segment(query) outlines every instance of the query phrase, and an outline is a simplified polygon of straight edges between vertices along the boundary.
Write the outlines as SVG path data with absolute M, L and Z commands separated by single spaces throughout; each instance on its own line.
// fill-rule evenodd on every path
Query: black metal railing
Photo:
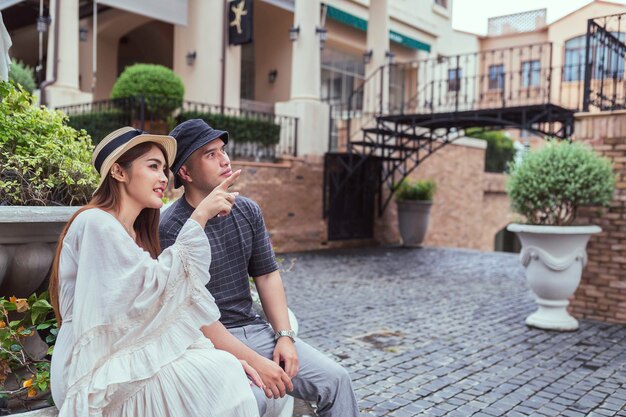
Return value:
M 285 155 L 297 155 L 297 141 L 298 119 L 294 117 L 188 101 L 182 102 L 163 97 L 144 96 L 97 101 L 90 103 L 58 107 L 69 116 L 69 125 L 79 129 L 85 129 L 96 144 L 109 133 L 122 126 L 132 126 L 152 133 L 167 134 L 175 125 L 192 118 L 200 118 L 206 120 L 211 126 L 229 132 L 230 138 L 228 147 L 231 158 L 258 161 L 273 161 Z
M 552 44 L 548 42 L 448 56 L 442 56 L 408 62 L 392 63 L 380 67 L 366 78 L 352 93 L 346 103 L 333 106 L 331 113 L 331 122 L 333 137 L 331 149 L 342 149 L 342 145 L 361 134 L 361 129 L 375 123 L 376 116 L 387 115 L 453 113 L 467 111 L 523 107 L 552 104 L 571 110 L 577 111 L 583 108 L 585 67 L 581 49 L 578 59 L 565 59 L 564 64 L 556 64 L 555 56 L 561 56 L 562 50 L 555 51 Z
M 553 48 L 551 43 L 540 43 L 450 56 L 443 56 L 405 63 L 391 64 L 397 68 L 395 72 L 401 77 L 401 100 L 397 100 L 400 105 L 390 106 L 390 112 L 399 114 L 414 113 L 439 113 L 545 104 L 556 101 L 559 92 L 554 79 L 559 69 L 553 65 Z
M 626 59 L 626 48 L 624 31 L 626 27 L 626 13 L 594 18 L 588 20 L 585 51 L 584 96 L 583 111 L 590 111 L 592 107 L 601 111 L 626 109 L 626 82 L 624 76 L 624 66 Z

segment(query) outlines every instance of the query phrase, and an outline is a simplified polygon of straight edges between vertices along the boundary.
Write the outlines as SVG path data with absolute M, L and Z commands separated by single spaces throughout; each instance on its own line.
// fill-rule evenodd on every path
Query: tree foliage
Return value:
M 487 148 L 485 158 L 485 171 L 490 172 L 501 173 L 506 171 L 509 164 L 513 159 L 515 155 L 514 141 L 507 136 L 503 131 L 482 131 L 484 130 L 474 128 L 466 131 L 466 136 L 485 140 L 487 143 Z

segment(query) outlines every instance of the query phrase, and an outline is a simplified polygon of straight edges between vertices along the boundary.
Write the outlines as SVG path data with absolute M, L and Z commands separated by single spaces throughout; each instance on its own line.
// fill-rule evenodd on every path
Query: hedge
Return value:
M 191 119 L 201 119 L 207 122 L 211 126 L 217 129 L 228 131 L 230 139 L 237 143 L 256 143 L 267 146 L 272 146 L 278 144 L 280 140 L 280 132 L 281 126 L 272 121 L 236 116 L 235 116 L 192 111 L 188 112 L 182 112 L 177 119 L 178 124 Z
M 78 115 L 69 116 L 68 125 L 78 130 L 84 129 L 91 138 L 92 142 L 96 145 L 109 133 L 129 123 L 124 120 L 124 113 L 120 110 L 105 110 L 103 111 L 91 112 Z

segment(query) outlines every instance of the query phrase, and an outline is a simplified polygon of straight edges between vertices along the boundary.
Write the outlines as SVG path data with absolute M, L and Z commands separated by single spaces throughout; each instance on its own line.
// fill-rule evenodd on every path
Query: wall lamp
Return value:
M 366 65 L 370 63 L 372 59 L 373 55 L 373 51 L 371 48 L 363 53 L 363 63 Z
M 323 49 L 327 40 L 328 32 L 327 34 L 327 29 L 318 27 L 316 27 L 316 33 L 319 37 L 320 43 L 320 49 Z
M 395 59 L 395 53 L 394 53 L 390 51 L 386 51 L 385 53 L 385 57 L 389 60 L 389 63 L 393 63 Z
M 187 65 L 192 66 L 194 63 L 196 59 L 196 51 L 191 51 L 193 52 L 188 52 L 186 55 L 186 59 Z
M 289 29 L 289 37 L 292 42 L 294 42 L 298 39 L 300 30 L 300 27 L 298 26 L 294 26 Z
M 272 84 L 273 83 L 276 81 L 277 75 L 278 73 L 277 69 L 273 69 L 269 71 L 268 76 L 268 82 Z
M 79 40 L 82 42 L 86 42 L 88 39 L 88 29 L 85 27 L 80 27 L 79 30 Z
M 43 33 L 47 32 L 52 20 L 50 16 L 38 16 L 37 19 L 36 24 L 37 32 Z

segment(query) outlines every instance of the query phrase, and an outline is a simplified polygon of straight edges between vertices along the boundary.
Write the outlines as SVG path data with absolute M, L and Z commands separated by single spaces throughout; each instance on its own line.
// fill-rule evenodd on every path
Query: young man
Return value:
M 345 369 L 295 336 L 289 324 L 286 297 L 279 270 L 259 206 L 250 199 L 232 193 L 226 196 L 233 206 L 230 214 L 210 219 L 204 228 L 211 246 L 212 257 L 210 268 L 211 279 L 207 287 L 215 299 L 221 313 L 220 321 L 202 329 L 218 349 L 226 350 L 238 358 L 247 361 L 260 374 L 264 387 L 253 387 L 261 417 L 267 408 L 266 398 L 279 398 L 288 394 L 317 403 L 319 417 L 357 417 L 359 413 L 350 378 Z M 232 175 L 230 161 L 225 149 L 229 133 L 213 129 L 199 118 L 182 123 L 169 134 L 177 140 L 177 155 L 171 170 L 175 176 L 175 187 L 185 186 L 185 194 L 162 215 L 160 226 L 161 246 L 165 248 L 173 244 L 177 235 L 197 204 L 225 179 Z M 254 313 L 249 284 L 249 276 L 253 277 L 269 324 Z

